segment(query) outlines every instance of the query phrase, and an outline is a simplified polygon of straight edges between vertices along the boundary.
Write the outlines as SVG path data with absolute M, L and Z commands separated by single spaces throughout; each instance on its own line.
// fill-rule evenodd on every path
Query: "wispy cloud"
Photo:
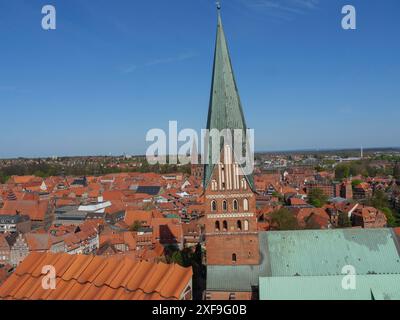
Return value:
M 197 56 L 197 54 L 189 52 L 185 53 L 182 53 L 177 56 L 173 57 L 161 58 L 150 60 L 142 64 L 136 65 L 130 65 L 126 66 L 121 69 L 122 73 L 126 73 L 125 74 L 134 72 L 138 69 L 140 68 L 151 67 L 159 65 L 174 63 L 186 60 L 193 58 Z
M 317 9 L 320 2 L 320 0 L 239 0 L 242 4 L 248 8 L 262 10 L 264 14 L 279 20 L 291 20 L 297 15 L 305 14 L 310 11 Z

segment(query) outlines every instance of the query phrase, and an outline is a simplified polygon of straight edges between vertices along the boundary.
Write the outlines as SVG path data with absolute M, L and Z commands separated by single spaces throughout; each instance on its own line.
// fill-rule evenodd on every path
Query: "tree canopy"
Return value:
M 323 207 L 326 203 L 328 199 L 328 198 L 320 188 L 312 188 L 308 194 L 308 200 L 309 204 L 310 204 L 318 208 L 319 208 Z
M 299 229 L 299 227 L 297 219 L 293 213 L 289 210 L 285 208 L 281 208 L 281 209 L 275 211 L 270 215 L 272 228 L 276 229 L 277 230 L 295 230 Z

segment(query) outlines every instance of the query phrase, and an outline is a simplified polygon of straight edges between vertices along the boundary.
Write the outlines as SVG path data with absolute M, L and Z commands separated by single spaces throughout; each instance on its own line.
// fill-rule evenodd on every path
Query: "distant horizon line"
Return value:
M 368 151 L 391 150 L 396 150 L 400 151 L 400 147 L 392 146 L 387 147 L 360 147 L 356 148 L 352 147 L 346 148 L 313 148 L 291 149 L 280 149 L 266 151 L 262 150 L 255 151 L 254 154 L 282 153 L 312 152 L 320 152 L 357 151 L 361 151 L 361 148 L 364 152 Z M 0 157 L 0 160 L 14 160 L 23 159 L 32 160 L 36 159 L 59 158 L 68 158 L 101 157 L 111 158 L 116 157 L 127 157 L 125 156 L 134 157 L 146 157 L 146 154 L 133 154 L 124 153 L 120 154 L 109 154 L 75 155 L 65 155 L 57 156 L 59 155 L 45 156 L 24 156 L 4 157 Z M 163 156 L 169 156 L 168 154 Z

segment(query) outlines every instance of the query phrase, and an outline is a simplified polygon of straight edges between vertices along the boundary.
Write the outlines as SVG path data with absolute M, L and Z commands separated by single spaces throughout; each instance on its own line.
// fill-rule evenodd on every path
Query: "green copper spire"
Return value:
M 247 129 L 240 99 L 234 75 L 226 39 L 222 23 L 220 12 L 221 5 L 217 1 L 218 17 L 218 21 L 214 61 L 210 99 L 207 123 L 207 130 L 217 129 L 221 131 L 225 129 L 242 129 L 245 136 Z M 209 164 L 205 165 L 204 180 L 204 188 L 208 185 L 214 166 L 211 162 L 211 154 L 209 154 Z M 253 180 L 251 176 L 246 176 L 249 183 L 253 188 Z M 210 151 L 211 148 L 209 143 Z

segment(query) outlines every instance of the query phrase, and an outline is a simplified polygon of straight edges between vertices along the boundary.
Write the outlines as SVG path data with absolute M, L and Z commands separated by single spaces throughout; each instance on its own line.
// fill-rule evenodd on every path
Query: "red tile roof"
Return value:
M 156 244 L 158 240 L 161 244 L 173 244 L 180 243 L 183 239 L 183 232 L 182 225 L 177 219 L 161 218 L 155 218 L 152 220 L 153 234 L 153 242 Z
M 192 278 L 192 269 L 181 267 L 175 264 L 168 265 L 162 263 L 154 264 L 143 261 L 137 263 L 128 258 L 90 256 L 84 255 L 54 254 L 46 253 L 32 253 L 26 258 L 0 288 L 0 299 L 55 300 L 159 300 L 169 299 L 178 300 Z M 42 288 L 42 267 L 47 265 L 55 266 L 56 274 L 56 290 L 46 290 Z
M 40 201 L 26 200 L 17 200 L 15 201 L 6 201 L 3 207 L 0 211 L 0 215 L 5 215 L 9 214 L 14 215 L 18 212 L 21 214 L 28 215 L 32 221 L 43 221 L 47 212 L 49 203 L 47 200 Z
M 50 249 L 52 244 L 51 238 L 49 234 L 26 233 L 24 236 L 30 250 L 31 251 L 46 251 Z
M 6 251 L 10 249 L 10 247 L 6 239 L 6 236 L 4 234 L 0 233 L 0 251 Z
M 104 200 L 104 201 L 113 200 L 121 200 L 125 198 L 124 192 L 116 190 L 111 190 L 113 191 L 104 191 L 102 195 Z
M 135 221 L 137 221 L 141 222 L 146 226 L 150 226 L 152 222 L 153 216 L 153 215 L 152 211 L 139 210 L 131 209 L 127 209 L 125 213 L 125 215 L 124 222 L 129 226 L 133 225 Z
M 33 180 L 38 179 L 34 176 L 30 175 L 31 176 L 13 176 L 11 177 L 11 181 L 16 184 L 24 184 L 32 181 Z
M 303 199 L 292 197 L 294 198 L 290 198 L 290 203 L 292 206 L 299 205 L 307 205 L 307 204 Z

